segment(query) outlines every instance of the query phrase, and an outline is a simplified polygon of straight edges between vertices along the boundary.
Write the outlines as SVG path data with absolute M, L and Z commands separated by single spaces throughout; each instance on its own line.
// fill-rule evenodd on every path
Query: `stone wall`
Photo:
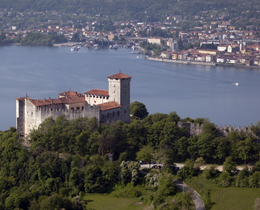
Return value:
M 250 127 L 243 127 L 243 129 L 240 125 L 239 127 L 235 126 L 226 126 L 219 125 L 221 126 L 216 125 L 216 129 L 219 131 L 220 135 L 225 137 L 230 133 L 234 131 L 238 132 L 247 133 L 252 133 Z M 201 125 L 190 122 L 182 122 L 180 120 L 177 124 L 179 128 L 180 127 L 184 126 L 187 130 L 187 132 L 188 136 L 197 135 L 201 134 L 203 131 L 203 124 L 201 124 Z M 260 139 L 259 136 L 257 136 L 253 135 L 258 139 Z
M 121 120 L 120 117 L 121 119 L 121 114 L 122 114 L 120 110 L 122 109 L 118 108 L 115 108 L 113 109 L 112 109 L 101 111 L 100 122 L 103 123 L 109 124 L 112 123 L 116 122 L 117 120 Z

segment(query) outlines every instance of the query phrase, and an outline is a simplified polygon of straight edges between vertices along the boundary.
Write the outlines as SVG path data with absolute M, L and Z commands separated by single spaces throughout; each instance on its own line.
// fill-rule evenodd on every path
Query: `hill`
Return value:
M 188 19 L 197 15 L 202 14 L 215 15 L 228 14 L 229 18 L 242 16 L 248 18 L 259 18 L 259 5 L 257 0 L 246 1 L 240 0 L 196 0 L 160 0 L 162 1 L 154 0 L 100 0 L 76 0 L 72 1 L 66 0 L 47 0 L 45 1 L 41 0 L 37 1 L 31 0 L 2 0 L 0 3 L 0 8 L 10 10 L 21 12 L 30 11 L 46 12 L 50 10 L 68 14 L 72 13 L 92 16 L 99 14 L 122 20 L 123 19 L 128 20 L 135 19 L 141 21 L 155 21 L 165 17 L 167 15 L 180 15 L 184 16 Z

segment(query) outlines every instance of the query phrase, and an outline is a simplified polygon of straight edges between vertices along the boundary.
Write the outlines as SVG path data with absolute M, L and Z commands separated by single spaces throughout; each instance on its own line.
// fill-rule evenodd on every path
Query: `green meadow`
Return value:
M 90 208 L 97 210 L 142 210 L 147 206 L 146 204 L 136 205 L 134 204 L 138 202 L 138 199 L 130 198 L 118 198 L 107 195 L 93 194 L 86 194 L 84 197 L 84 201 L 85 199 L 88 203 L 87 202 L 87 207 Z
M 258 188 L 234 188 L 236 187 L 221 188 L 215 187 L 217 188 L 212 188 L 211 193 L 211 199 L 213 203 L 212 210 L 253 210 L 253 206 L 256 198 L 260 196 L 260 189 Z

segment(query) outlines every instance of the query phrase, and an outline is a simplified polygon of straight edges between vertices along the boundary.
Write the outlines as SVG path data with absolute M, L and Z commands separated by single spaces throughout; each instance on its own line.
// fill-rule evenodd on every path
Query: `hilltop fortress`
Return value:
M 16 99 L 16 127 L 21 136 L 25 136 L 29 134 L 31 130 L 36 129 L 46 118 L 51 117 L 55 119 L 63 114 L 67 120 L 75 119 L 81 117 L 87 117 L 89 118 L 96 117 L 100 123 L 112 123 L 118 120 L 128 123 L 130 122 L 130 87 L 131 77 L 120 72 L 108 77 L 109 90 L 93 89 L 84 93 L 84 95 L 80 93 L 72 91 L 67 91 L 59 94 L 57 98 L 53 99 L 50 98 L 41 100 L 37 99 L 32 99 L 27 96 Z

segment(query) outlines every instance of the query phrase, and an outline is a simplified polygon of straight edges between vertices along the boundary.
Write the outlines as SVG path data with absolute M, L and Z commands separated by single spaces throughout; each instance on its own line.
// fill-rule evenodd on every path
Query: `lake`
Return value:
M 168 113 L 175 110 L 181 118 L 189 117 L 193 118 L 202 117 L 207 117 L 214 123 L 218 125 L 226 125 L 247 126 L 251 123 L 255 124 L 260 118 L 259 114 L 260 94 L 260 70 L 254 69 L 193 65 L 187 65 L 171 63 L 167 63 L 145 60 L 142 55 L 130 54 L 130 49 L 120 48 L 117 50 L 97 50 L 82 48 L 78 51 L 72 51 L 67 47 L 35 47 L 13 46 L 0 47 L 0 86 L 1 90 L 0 95 L 0 130 L 5 130 L 16 124 L 16 106 L 15 99 L 27 95 L 33 99 L 56 98 L 59 93 L 66 91 L 70 89 L 82 93 L 95 88 L 102 89 L 108 89 L 108 84 L 107 77 L 116 73 L 121 69 L 122 73 L 132 76 L 131 87 L 131 102 L 139 101 L 145 104 L 150 114 L 155 112 Z M 239 87 L 233 84 L 240 83 Z

